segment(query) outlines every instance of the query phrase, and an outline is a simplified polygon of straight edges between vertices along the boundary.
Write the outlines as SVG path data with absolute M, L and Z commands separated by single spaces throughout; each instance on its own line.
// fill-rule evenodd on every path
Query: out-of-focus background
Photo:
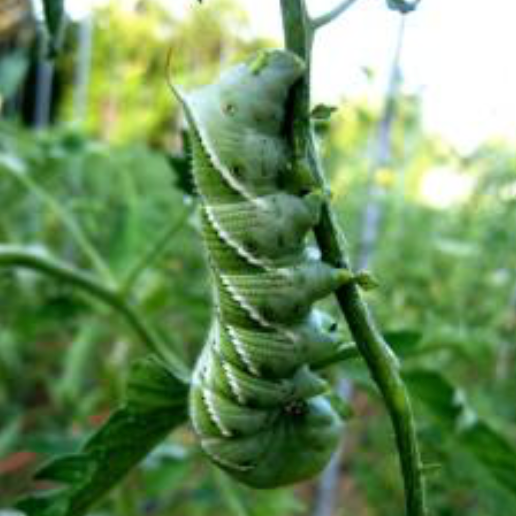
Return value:
M 314 99 L 339 108 L 329 121 L 316 123 L 336 210 L 356 265 L 374 270 L 381 287 L 367 296 L 387 338 L 403 361 L 403 371 L 414 400 L 422 444 L 431 515 L 516 516 L 516 69 L 513 56 L 516 7 L 510 2 L 423 0 L 416 12 L 402 19 L 379 0 L 362 0 L 318 36 L 314 57 Z M 14 244 L 49 253 L 94 275 L 130 294 L 161 339 L 192 365 L 203 343 L 210 316 L 210 292 L 196 223 L 195 198 L 191 189 L 183 118 L 166 81 L 190 88 L 213 80 L 222 68 L 261 49 L 281 45 L 281 21 L 277 0 L 220 0 L 66 0 L 67 26 L 59 41 L 49 41 L 38 1 L 0 0 L 0 246 Z M 116 315 L 54 280 L 25 271 L 0 269 L 0 513 L 28 491 L 46 488 L 30 480 L 35 469 L 52 455 L 73 451 L 119 402 L 128 365 L 144 352 L 137 338 Z M 172 434 L 91 514 L 111 516 L 152 515 L 399 516 L 403 501 L 392 431 L 384 409 L 359 360 L 335 367 L 329 372 L 356 412 L 345 428 L 339 459 L 321 478 L 296 487 L 268 492 L 256 492 L 227 481 L 204 460 L 186 428 Z M 308 0 L 314 15 L 330 8 L 336 2 Z

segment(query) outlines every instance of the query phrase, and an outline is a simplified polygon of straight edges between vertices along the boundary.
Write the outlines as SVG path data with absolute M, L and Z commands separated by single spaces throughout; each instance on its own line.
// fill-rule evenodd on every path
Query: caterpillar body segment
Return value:
M 337 444 L 342 425 L 341 417 L 333 404 L 329 385 L 310 366 L 336 354 L 342 339 L 330 317 L 313 307 L 314 303 L 353 279 L 349 272 L 334 268 L 314 257 L 306 242 L 306 236 L 319 220 L 323 196 L 319 191 L 307 192 L 307 184 L 293 167 L 292 153 L 283 131 L 287 100 L 290 88 L 303 74 L 304 64 L 289 52 L 271 51 L 227 71 L 218 82 L 187 94 L 177 93 L 185 111 L 192 135 L 193 176 L 201 201 L 201 230 L 213 281 L 214 301 L 214 318 L 209 337 L 195 367 L 190 395 L 190 420 L 202 448 L 215 463 L 242 482 L 258 488 L 269 488 L 301 481 L 319 472 L 328 461 Z
M 291 376 L 295 370 L 299 368 L 299 364 L 305 364 L 309 365 L 320 362 L 336 354 L 341 344 L 340 335 L 336 332 L 325 331 L 313 320 L 313 316 L 309 316 L 306 320 L 293 328 L 265 330 L 248 329 L 227 324 L 225 328 L 221 328 L 220 337 L 218 344 L 224 357 L 231 362 L 255 375 L 273 378 L 279 378 Z
M 280 192 L 245 202 L 204 206 L 205 213 L 216 233 L 224 240 L 225 244 L 241 252 L 245 256 L 250 255 L 252 260 L 256 260 L 259 265 L 275 268 L 301 261 L 304 248 L 304 240 L 308 231 L 316 224 L 319 218 L 322 197 L 318 191 L 301 198 L 284 192 Z
M 349 282 L 350 277 L 347 271 L 338 270 L 320 262 L 307 262 L 299 266 L 254 274 L 219 274 L 223 287 L 220 291 L 220 296 L 226 297 L 228 309 L 222 311 L 230 323 L 235 313 L 239 314 L 243 309 L 250 317 L 264 326 L 269 327 L 279 324 L 286 324 L 300 322 L 307 317 L 314 302 L 328 295 L 339 287 Z

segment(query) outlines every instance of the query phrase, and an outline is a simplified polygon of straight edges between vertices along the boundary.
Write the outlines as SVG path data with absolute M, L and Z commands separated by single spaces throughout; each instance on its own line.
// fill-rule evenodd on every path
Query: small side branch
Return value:
M 342 14 L 355 4 L 359 0 L 345 0 L 334 8 L 325 14 L 318 17 L 314 18 L 310 21 L 310 24 L 312 31 L 319 29 L 335 20 Z
M 314 363 L 310 365 L 314 370 L 325 369 L 330 366 L 347 361 L 362 357 L 359 350 L 354 342 L 350 342 L 342 344 L 336 353 L 324 359 Z
M 137 309 L 126 301 L 117 291 L 105 286 L 95 278 L 86 273 L 43 254 L 35 252 L 20 246 L 0 245 L 0 268 L 22 268 L 32 270 L 46 275 L 67 283 L 84 292 L 108 306 L 120 314 L 132 328 L 148 349 L 166 361 L 180 380 L 187 381 L 189 375 L 188 370 L 180 358 L 167 349 L 163 343 L 159 340 L 146 323 Z

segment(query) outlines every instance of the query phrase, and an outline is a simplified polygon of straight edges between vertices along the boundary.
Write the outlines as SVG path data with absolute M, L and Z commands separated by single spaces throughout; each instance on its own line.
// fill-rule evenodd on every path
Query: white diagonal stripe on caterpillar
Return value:
M 252 306 L 248 304 L 246 300 L 239 294 L 231 283 L 228 276 L 220 274 L 220 279 L 226 288 L 233 299 L 241 308 L 245 310 L 252 319 L 260 324 L 266 328 L 272 328 L 273 326 L 270 322 L 263 318 Z
M 229 324 L 225 326 L 235 350 L 241 359 L 251 372 L 260 378 L 260 373 L 259 369 L 255 367 L 246 349 L 246 345 L 241 341 L 235 333 L 233 329 Z
M 267 270 L 271 269 L 263 262 L 257 258 L 256 258 L 236 242 L 220 225 L 213 214 L 210 207 L 204 202 L 203 208 L 213 228 L 220 238 L 225 242 L 238 254 L 249 263 L 263 268 Z
M 214 169 L 218 171 L 228 186 L 243 196 L 246 200 L 252 200 L 255 196 L 245 188 L 242 184 L 238 182 L 224 164 L 219 159 L 217 155 L 212 148 L 210 140 L 204 129 L 202 124 L 200 124 L 196 113 L 190 108 L 190 116 L 194 119 L 195 125 L 200 137 L 202 145 L 214 166 Z
M 223 422 L 218 413 L 216 403 L 213 399 L 211 391 L 205 388 L 201 390 L 201 395 L 208 413 L 210 417 L 213 422 L 224 436 L 229 437 L 233 435 L 231 431 L 225 427 Z
M 222 369 L 230 386 L 232 391 L 238 400 L 242 405 L 246 405 L 246 398 L 242 392 L 238 381 L 233 374 L 228 363 L 223 359 L 221 358 Z

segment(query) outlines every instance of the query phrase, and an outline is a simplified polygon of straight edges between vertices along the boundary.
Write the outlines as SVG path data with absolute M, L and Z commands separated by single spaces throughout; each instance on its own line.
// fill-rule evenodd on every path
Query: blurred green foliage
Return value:
M 220 67 L 221 62 L 231 57 L 231 61 L 239 60 L 271 42 L 249 37 L 249 21 L 232 0 L 211 1 L 204 6 L 193 6 L 190 16 L 181 21 L 161 4 L 150 1 L 139 1 L 137 9 L 125 7 L 123 3 L 112 0 L 97 11 L 93 42 L 93 54 L 86 120 L 86 129 L 114 143 L 130 139 L 144 140 L 160 146 L 173 144 L 177 137 L 179 120 L 179 110 L 166 84 L 168 80 L 179 86 L 199 85 L 209 81 Z M 63 107 L 63 118 L 73 118 L 73 89 L 69 88 Z M 73 67 L 68 57 L 63 56 L 61 65 L 66 74 L 73 75 Z M 69 47 L 73 48 L 74 42 L 69 40 Z M 68 39 L 73 40 L 73 31 Z
M 166 55 L 171 48 L 171 81 L 186 86 L 208 82 L 225 63 L 270 43 L 249 38 L 245 18 L 230 0 L 213 0 L 180 21 L 154 2 L 141 2 L 135 11 L 113 2 L 97 11 L 87 117 L 82 126 L 73 124 L 73 88 L 65 89 L 61 111 L 62 125 L 36 133 L 4 121 L 0 128 L 0 242 L 51 250 L 54 255 L 125 290 L 167 345 L 192 365 L 203 342 L 210 315 L 210 291 L 197 228 L 195 201 L 185 190 L 185 156 L 178 108 L 166 86 Z M 430 513 L 438 515 L 498 516 L 516 514 L 516 452 L 516 375 L 516 252 L 512 229 L 516 226 L 516 148 L 500 142 L 487 143 L 471 155 L 461 156 L 442 140 L 423 131 L 417 97 L 402 97 L 393 133 L 393 164 L 374 175 L 383 217 L 371 264 L 381 288 L 368 296 L 387 338 L 403 359 L 405 377 L 415 400 L 428 475 Z M 28 271 L 0 269 L 0 507 L 11 505 L 16 497 L 34 488 L 29 477 L 36 467 L 57 454 L 73 452 L 123 400 L 125 381 L 132 362 L 142 356 L 143 347 L 117 315 L 66 286 Z M 314 484 L 270 492 L 256 492 L 237 485 L 205 462 L 186 427 L 162 442 L 94 513 L 113 516 L 230 514 L 236 516 L 309 514 Z M 402 493 L 389 423 L 363 365 L 356 360 L 333 369 L 332 376 L 346 375 L 358 385 L 352 401 L 357 416 L 347 425 L 338 515 L 399 516 Z M 371 143 L 380 114 L 376 106 L 360 98 L 348 103 L 321 128 L 324 156 L 334 194 L 334 205 L 354 254 L 360 249 L 364 208 L 370 199 Z M 74 69 L 66 50 L 57 65 L 71 78 Z
M 430 514 L 510 515 L 515 509 L 514 473 L 516 466 L 515 446 L 516 438 L 515 382 L 516 266 L 512 229 L 516 223 L 516 149 L 501 142 L 487 143 L 470 156 L 461 156 L 438 138 L 423 132 L 417 98 L 401 98 L 400 110 L 393 132 L 393 162 L 390 168 L 376 171 L 375 180 L 380 193 L 375 200 L 381 205 L 382 219 L 371 265 L 381 286 L 369 298 L 382 329 L 421 334 L 421 340 L 402 343 L 405 376 L 416 403 L 425 461 L 439 466 L 428 474 Z M 325 149 L 335 195 L 335 204 L 353 251 L 358 252 L 372 164 L 369 151 L 378 117 L 374 110 L 360 102 L 357 106 L 346 106 L 326 140 Z M 396 464 L 392 457 L 383 458 L 380 469 L 376 452 L 366 462 L 360 450 L 386 448 L 390 431 L 384 419 L 372 428 L 366 418 L 355 422 L 361 440 L 350 456 L 349 472 L 360 471 L 358 478 L 368 500 L 376 499 L 384 514 L 396 514 L 395 505 L 389 506 Z M 373 480 L 371 470 L 384 470 L 385 474 Z M 444 203 L 450 190 L 454 191 L 455 200 Z M 503 444 L 498 442 L 500 435 L 504 436 Z M 429 181 L 435 175 L 439 181 Z

